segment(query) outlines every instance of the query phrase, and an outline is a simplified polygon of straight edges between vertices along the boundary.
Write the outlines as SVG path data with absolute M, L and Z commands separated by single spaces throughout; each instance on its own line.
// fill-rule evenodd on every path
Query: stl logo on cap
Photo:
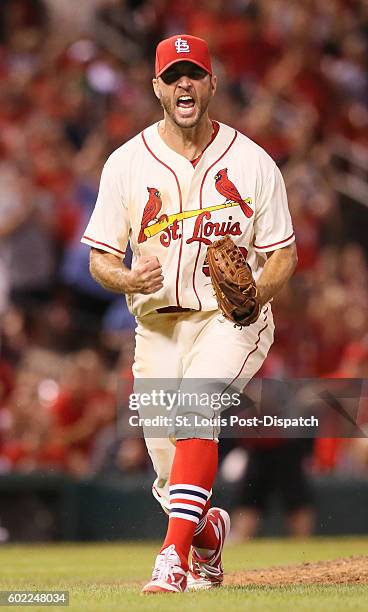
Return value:
M 164 71 L 173 65 L 178 62 L 187 61 L 191 62 L 199 66 L 209 74 L 212 75 L 211 60 L 208 45 L 204 40 L 189 34 L 178 34 L 160 42 L 157 47 L 156 52 L 155 74 L 157 78 L 162 75 Z
M 187 41 L 179 37 L 180 38 L 177 38 L 175 42 L 175 46 L 177 53 L 190 53 L 190 49 L 189 45 Z

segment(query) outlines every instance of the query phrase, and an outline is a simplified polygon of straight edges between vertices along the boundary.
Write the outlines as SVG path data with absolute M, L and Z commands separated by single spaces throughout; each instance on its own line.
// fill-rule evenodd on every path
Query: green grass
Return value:
M 241 587 L 226 588 L 216 591 L 164 596 L 140 596 L 140 588 L 149 577 L 158 544 L 117 543 L 113 544 L 22 546 L 0 546 L 0 590 L 23 589 L 27 590 L 54 589 L 70 591 L 70 610 L 106 611 L 115 610 L 171 612 L 175 609 L 179 612 L 230 612 L 234 610 L 300 612 L 327 612 L 368 611 L 368 586 L 297 586 L 289 588 Z M 259 539 L 243 545 L 228 546 L 224 556 L 227 572 L 256 568 L 323 560 L 358 554 L 368 554 L 368 537 L 331 539 L 315 538 L 305 541 Z M 11 606 L 11 610 L 24 610 L 24 607 Z M 44 610 L 45 607 L 33 607 L 32 610 Z

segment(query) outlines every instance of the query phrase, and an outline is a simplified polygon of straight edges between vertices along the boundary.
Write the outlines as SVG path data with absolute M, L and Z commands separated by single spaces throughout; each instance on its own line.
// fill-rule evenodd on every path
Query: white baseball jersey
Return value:
M 135 258 L 139 255 L 157 256 L 162 266 L 165 285 L 160 291 L 151 295 L 135 294 L 126 298 L 132 314 L 141 317 L 162 307 L 171 306 L 207 311 L 218 309 L 209 280 L 205 258 L 208 244 L 228 234 L 243 251 L 257 280 L 267 258 L 265 253 L 290 245 L 295 239 L 283 180 L 279 169 L 267 153 L 252 141 L 231 127 L 221 124 L 215 138 L 205 150 L 196 167 L 188 160 L 167 146 L 160 136 L 157 122 L 117 149 L 108 159 L 103 169 L 97 201 L 82 242 L 123 258 L 129 240 Z

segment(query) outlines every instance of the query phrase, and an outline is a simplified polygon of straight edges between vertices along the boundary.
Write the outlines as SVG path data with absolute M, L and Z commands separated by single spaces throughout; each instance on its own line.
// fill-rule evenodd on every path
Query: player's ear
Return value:
M 217 77 L 216 75 L 212 75 L 211 78 L 211 83 L 212 97 L 215 93 L 217 88 Z
M 156 96 L 159 100 L 161 97 L 161 92 L 159 87 L 159 83 L 157 78 L 153 78 L 152 81 L 153 89 Z

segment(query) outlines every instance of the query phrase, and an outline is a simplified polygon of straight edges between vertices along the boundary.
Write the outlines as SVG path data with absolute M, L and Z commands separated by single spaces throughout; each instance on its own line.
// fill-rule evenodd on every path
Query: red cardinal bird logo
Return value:
M 161 215 L 159 218 L 158 215 L 162 207 L 162 202 L 160 193 L 157 188 L 147 187 L 147 190 L 149 194 L 149 197 L 144 209 L 141 223 L 141 227 L 138 238 L 138 243 L 142 243 L 146 241 L 147 237 L 144 232 L 145 229 L 153 220 L 160 221 L 164 219 L 167 219 L 167 215 Z
M 215 177 L 215 186 L 217 191 L 226 198 L 226 201 L 238 202 L 243 212 L 247 218 L 251 218 L 253 211 L 250 207 L 241 197 L 239 192 L 233 183 L 228 177 L 227 173 L 228 169 L 224 167 L 224 169 L 218 171 Z

